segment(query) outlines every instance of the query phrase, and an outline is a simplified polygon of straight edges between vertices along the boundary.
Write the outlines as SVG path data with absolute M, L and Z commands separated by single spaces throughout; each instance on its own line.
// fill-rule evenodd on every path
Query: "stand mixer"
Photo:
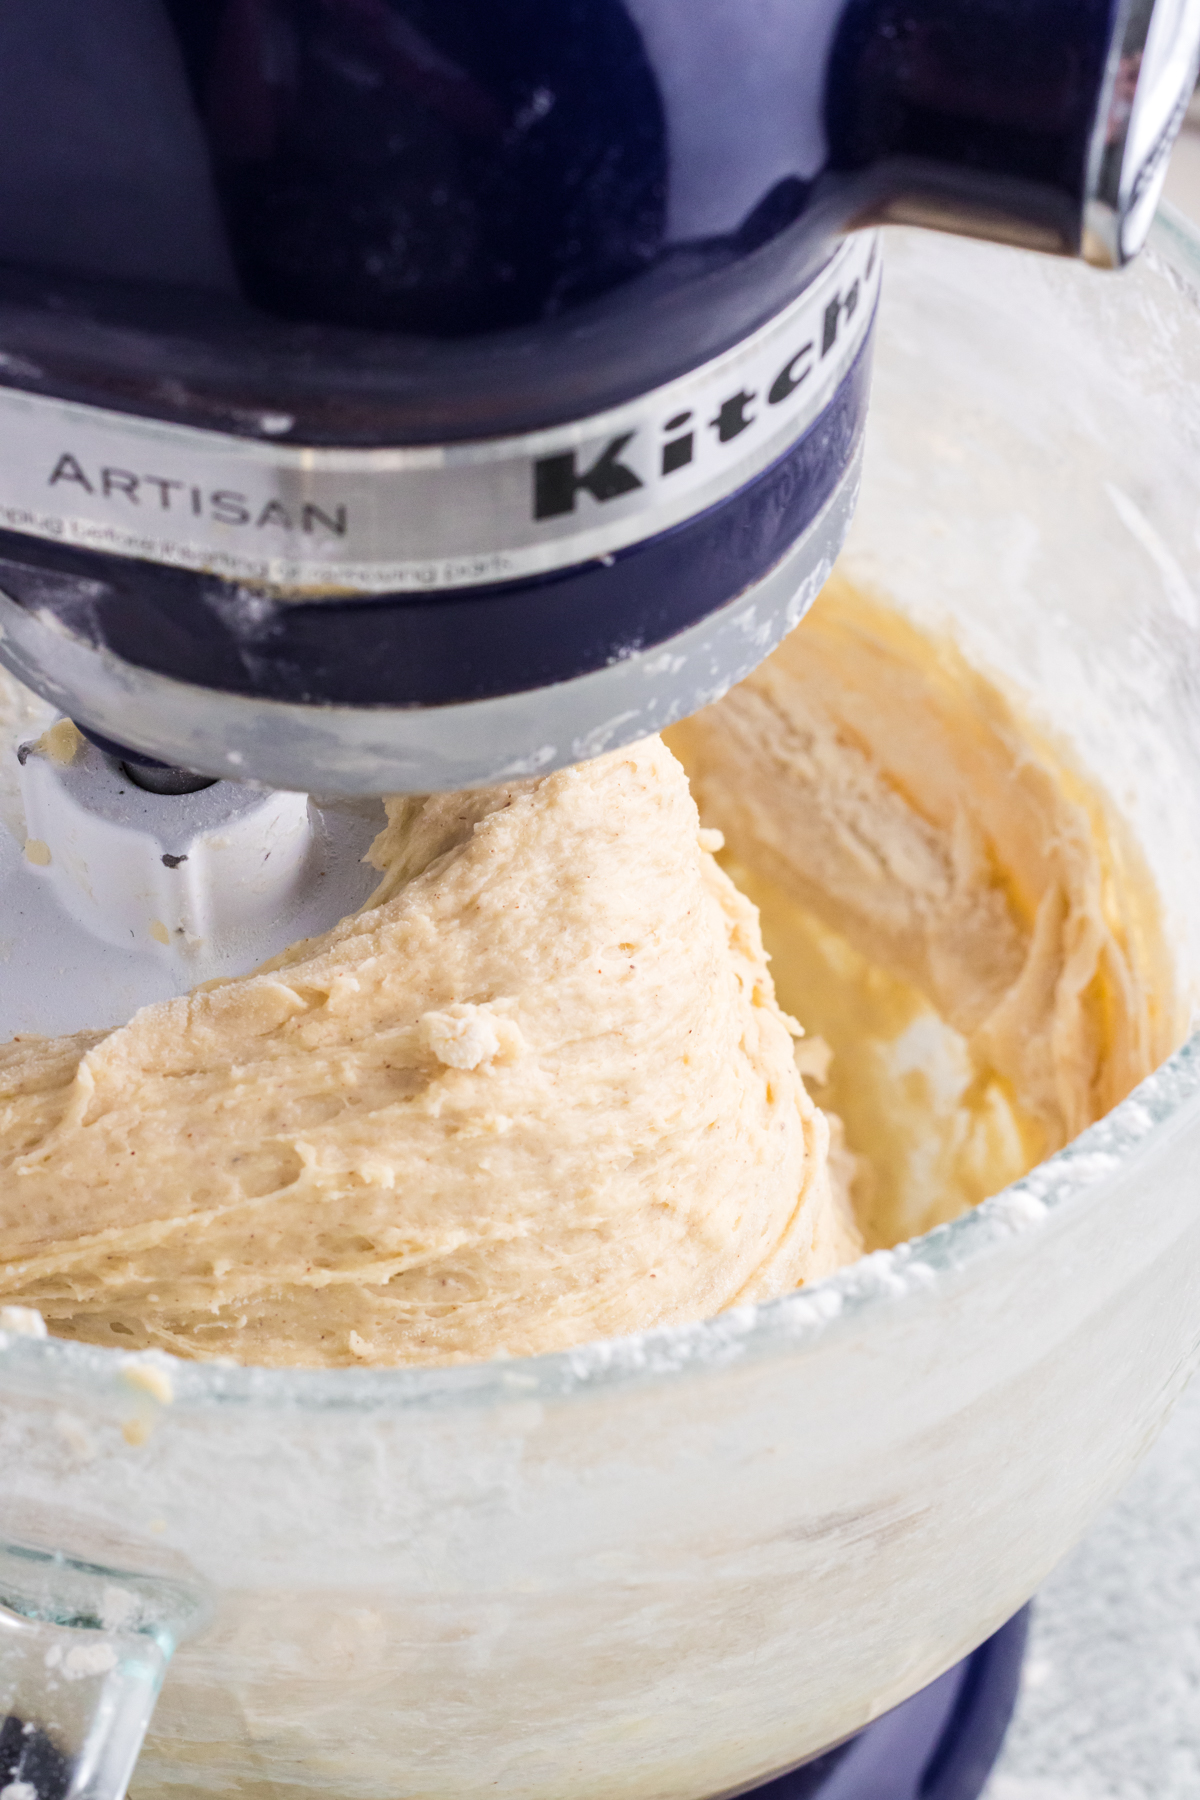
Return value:
M 382 0 L 234 0 L 76 10 L 27 1 L 5 25 L 6 110 L 21 124 L 0 200 L 3 486 L 0 496 L 0 655 L 102 745 L 204 774 L 329 795 L 432 790 L 551 768 L 633 740 L 700 706 L 747 672 L 802 615 L 839 547 L 853 505 L 880 266 L 871 223 L 935 224 L 1119 266 L 1144 239 L 1194 75 L 1200 18 L 1189 0 L 1075 0 L 1071 7 L 878 0 L 685 5 L 676 0 L 431 8 Z
M 0 417 L 0 660 L 48 706 L 13 730 L 25 849 L 0 863 L 13 946 L 0 998 L 2 1035 L 119 1023 L 138 1005 L 255 963 L 358 905 L 381 792 L 447 790 L 552 769 L 647 735 L 720 696 L 802 619 L 843 543 L 857 493 L 881 262 L 876 224 L 916 222 L 1119 267 L 1141 248 L 1200 57 L 1200 9 L 1193 0 L 1045 5 L 778 0 L 429 7 L 392 0 L 242 0 L 74 7 L 26 0 L 0 26 L 9 117 L 21 123 L 0 206 Z M 144 1598 L 140 1639 L 167 1650 L 93 1668 L 112 1752 L 77 1762 L 76 1791 L 104 1800 L 124 1789 L 171 1642 L 203 1615 L 165 1593 Z M 34 1635 L 23 1670 L 99 1618 L 115 1643 L 127 1622 L 102 1571 L 79 1567 L 75 1598 L 19 1548 L 6 1553 L 3 1598 Z M 108 1675 L 137 1664 L 143 1705 L 114 1710 Z M 83 1551 L 14 1525 L 10 1537 L 71 1559 Z

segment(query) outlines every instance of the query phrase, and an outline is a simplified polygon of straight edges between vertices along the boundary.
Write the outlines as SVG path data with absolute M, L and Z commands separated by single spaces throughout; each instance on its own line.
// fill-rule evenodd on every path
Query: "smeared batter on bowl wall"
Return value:
M 894 1243 L 957 1215 L 1052 1152 L 1116 1104 L 1179 1043 L 1183 1032 L 1151 883 L 1119 818 L 1005 695 L 945 641 L 935 643 L 835 575 L 801 628 L 727 698 L 666 734 L 688 770 L 703 820 L 726 836 L 725 867 L 759 907 L 780 998 L 832 1046 L 828 1080 L 815 1091 L 845 1122 L 849 1142 L 862 1160 L 854 1196 L 868 1246 Z

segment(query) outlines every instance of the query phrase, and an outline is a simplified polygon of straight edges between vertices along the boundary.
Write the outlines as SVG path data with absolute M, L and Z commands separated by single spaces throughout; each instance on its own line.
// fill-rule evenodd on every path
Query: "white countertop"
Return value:
M 1038 1600 L 1016 1716 L 984 1800 L 1200 1800 L 1200 1383 L 1192 1383 L 1154 1448 L 1116 1502 L 1044 1586 Z
M 1165 183 L 1164 196 L 1196 222 L 1200 221 L 1200 99 L 1193 99 L 1179 137 L 1173 149 Z

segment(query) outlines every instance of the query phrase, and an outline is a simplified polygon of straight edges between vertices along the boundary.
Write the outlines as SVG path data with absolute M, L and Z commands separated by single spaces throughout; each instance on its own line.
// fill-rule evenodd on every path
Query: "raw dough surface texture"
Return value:
M 657 739 L 575 769 L 485 792 L 388 802 L 389 824 L 370 853 L 383 878 L 368 908 L 252 975 L 142 1010 L 122 1029 L 59 1040 L 20 1038 L 0 1051 L 0 1301 L 39 1308 L 56 1335 L 269 1365 L 433 1363 L 549 1350 L 778 1295 L 854 1256 L 860 1241 L 829 1175 L 829 1124 L 808 1097 L 792 1056 L 795 1027 L 777 1007 L 754 911 L 713 860 L 681 767 Z

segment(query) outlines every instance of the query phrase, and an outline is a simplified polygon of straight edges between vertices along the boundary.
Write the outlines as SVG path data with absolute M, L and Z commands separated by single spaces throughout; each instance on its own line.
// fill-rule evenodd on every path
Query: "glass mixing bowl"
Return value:
M 1159 1430 L 1200 1345 L 1200 1036 L 1081 1139 L 969 1216 L 793 1296 L 694 1325 L 538 1358 L 428 1372 L 273 1372 L 191 1365 L 9 1334 L 0 1348 L 2 1516 L 0 1659 L 14 1673 L 10 1711 L 85 1746 L 75 1790 L 98 1797 L 118 1785 L 169 1657 L 167 1675 L 132 1784 L 134 1795 L 541 1800 L 692 1800 L 736 1792 L 821 1751 L 939 1674 L 1013 1614 L 1111 1497 Z M 912 233 L 891 234 L 861 509 L 846 553 L 848 568 L 1026 695 L 1027 709 L 1105 787 L 1131 825 L 1156 881 L 1185 999 L 1200 979 L 1200 551 L 1195 474 L 1200 436 L 1200 241 L 1168 214 L 1139 265 L 1120 278 L 1007 250 Z

